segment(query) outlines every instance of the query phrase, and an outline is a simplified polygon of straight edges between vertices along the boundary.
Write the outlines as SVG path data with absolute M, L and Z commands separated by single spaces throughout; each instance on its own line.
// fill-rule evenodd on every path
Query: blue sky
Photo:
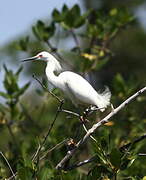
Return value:
M 60 8 L 62 7 L 63 3 L 65 3 L 69 6 L 71 6 L 76 3 L 81 4 L 81 1 L 79 0 L 42 0 L 44 1 L 38 0 L 24 0 L 26 1 L 20 0 L 1 0 L 0 13 L 0 20 L 1 24 L 0 35 L 0 45 L 2 45 L 21 34 L 21 33 L 29 31 L 32 24 L 36 21 L 41 18 L 44 18 L 50 15 L 52 10 L 55 8 L 61 9 Z
M 0 13 L 0 20 L 1 24 L 0 35 L 0 45 L 2 45 L 6 43 L 10 40 L 24 33 L 25 32 L 29 31 L 32 24 L 39 19 L 45 18 L 45 17 L 49 16 L 54 8 L 58 8 L 59 10 L 62 6 L 64 2 L 65 3 L 69 6 L 71 6 L 76 3 L 81 4 L 82 1 L 78 0 L 42 0 L 44 1 L 38 0 L 27 0 L 23 1 L 19 0 L 1 0 Z M 142 23 L 146 28 L 146 5 L 141 7 L 137 10 L 137 14 L 142 22 Z

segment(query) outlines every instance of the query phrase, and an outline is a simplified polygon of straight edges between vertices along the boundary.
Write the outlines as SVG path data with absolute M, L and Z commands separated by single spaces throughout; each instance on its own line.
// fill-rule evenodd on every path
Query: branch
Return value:
M 47 155 L 55 149 L 64 144 L 69 140 L 67 139 L 64 140 L 57 144 L 55 146 L 48 150 L 47 151 L 40 159 L 40 160 L 44 159 Z
M 47 42 L 46 40 L 46 43 L 52 52 L 54 52 L 58 57 L 60 59 L 64 61 L 64 58 L 60 55 L 61 54 L 57 52 L 57 48 L 53 47 L 48 40 Z
M 73 29 L 70 30 L 70 31 L 74 40 L 77 47 L 78 47 L 79 53 L 81 52 L 81 51 L 78 39 Z
M 42 87 L 45 91 L 49 92 L 49 94 L 51 94 L 55 99 L 61 103 L 65 100 L 63 100 L 61 99 L 53 93 L 47 89 L 47 87 L 37 78 L 35 74 L 32 75 L 32 76 Z
M 15 180 L 15 175 L 13 170 L 7 159 L 1 151 L 0 152 L 1 156 L 3 157 L 9 168 L 12 174 L 12 175 L 14 178 Z
M 125 151 L 129 150 L 129 147 L 131 149 L 133 145 L 134 145 L 139 142 L 145 139 L 146 138 L 146 134 L 145 134 L 141 136 L 134 140 L 134 141 L 122 146 L 121 148 L 120 146 L 120 151 L 124 151 L 127 150 Z
M 116 108 L 104 118 L 99 122 L 93 125 L 92 128 L 90 128 L 82 139 L 77 143 L 76 147 L 72 150 L 67 152 L 66 156 L 57 164 L 56 169 L 64 169 L 64 166 L 67 161 L 70 160 L 75 153 L 79 148 L 90 136 L 90 135 L 94 133 L 97 128 L 110 121 L 109 120 L 109 119 L 119 112 L 122 109 L 133 100 L 138 96 L 144 92 L 145 90 L 146 92 L 146 87 L 143 88 L 130 97 L 120 105 Z
M 75 164 L 67 167 L 63 170 L 71 170 L 79 167 L 87 164 L 92 162 L 96 160 L 96 156 L 94 156 L 90 158 Z
M 32 160 L 33 162 L 36 158 L 37 156 L 38 158 L 38 162 L 39 160 L 39 156 L 40 152 L 46 141 L 53 127 L 58 116 L 61 111 L 62 107 L 64 103 L 64 100 L 62 100 L 57 96 L 46 88 L 46 86 L 34 75 L 36 74 L 33 74 L 33 78 L 41 85 L 43 89 L 50 93 L 55 99 L 57 99 L 58 102 L 60 102 L 60 104 L 57 110 L 53 121 L 45 137 L 44 138 L 42 143 L 40 144 L 42 145 L 39 145 L 35 154 L 33 155 Z
M 79 118 L 80 118 L 80 115 L 79 114 L 72 111 L 67 110 L 63 109 L 61 109 L 61 112 L 64 112 L 68 114 L 71 114 Z
M 71 170 L 87 164 L 88 163 L 90 163 L 96 160 L 96 156 L 97 155 L 93 156 L 92 157 L 88 159 L 72 165 L 65 168 L 67 169 L 64 170 Z M 139 142 L 145 139 L 146 138 L 146 134 L 145 134 L 141 136 L 134 140 L 134 141 L 127 144 L 119 148 L 120 151 L 127 150 L 128 147 L 129 149 L 129 147 L 134 145 Z M 139 156 L 146 156 L 146 153 L 138 153 Z
M 44 138 L 42 144 L 41 142 L 41 146 L 40 144 L 37 150 L 32 159 L 33 162 L 36 158 L 37 156 L 39 160 L 39 155 L 41 150 L 45 143 L 53 127 L 58 116 L 61 111 L 61 109 L 63 105 L 64 102 L 62 100 L 60 103 L 60 106 L 59 106 L 55 115 L 55 117 L 47 133 Z

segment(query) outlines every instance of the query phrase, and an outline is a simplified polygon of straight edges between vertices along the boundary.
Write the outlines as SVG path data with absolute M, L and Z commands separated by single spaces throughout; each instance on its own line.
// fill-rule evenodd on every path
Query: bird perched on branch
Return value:
M 28 61 L 35 61 L 41 60 L 39 61 L 44 61 L 47 63 L 46 70 L 45 70 L 48 81 L 54 86 L 60 89 L 70 98 L 72 102 L 76 107 L 80 104 L 83 104 L 94 105 L 98 107 L 100 111 L 104 111 L 108 105 L 110 105 L 111 92 L 110 91 L 108 87 L 106 87 L 105 91 L 102 93 L 97 92 L 91 85 L 88 81 L 78 74 L 75 73 L 70 71 L 66 71 L 62 72 L 62 68 L 58 60 L 51 54 L 47 52 L 44 51 L 39 53 L 36 56 L 32 57 L 22 60 L 23 62 Z

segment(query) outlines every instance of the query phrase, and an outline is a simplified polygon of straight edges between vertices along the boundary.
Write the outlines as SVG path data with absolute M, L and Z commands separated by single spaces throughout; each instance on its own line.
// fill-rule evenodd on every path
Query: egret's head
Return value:
M 37 55 L 29 58 L 24 59 L 23 61 L 22 59 L 22 62 L 29 61 L 36 61 L 34 60 L 38 61 L 36 60 L 47 61 L 45 62 L 49 61 L 49 59 L 53 57 L 51 54 L 45 51 L 38 53 Z

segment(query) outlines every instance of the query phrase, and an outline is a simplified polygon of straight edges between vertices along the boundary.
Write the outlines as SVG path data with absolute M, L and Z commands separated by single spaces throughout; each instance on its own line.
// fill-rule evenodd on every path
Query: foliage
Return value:
M 85 179 L 89 180 L 96 179 L 145 179 L 145 167 L 146 159 L 141 157 L 139 154 L 145 152 L 145 144 L 144 139 L 137 141 L 134 140 L 144 134 L 146 121 L 144 111 L 146 99 L 144 95 L 140 96 L 112 119 L 111 123 L 106 124 L 96 131 L 94 137 L 97 141 L 97 143 L 91 141 L 83 145 L 73 160 L 70 160 L 69 165 L 75 162 L 79 162 L 94 155 L 94 160 L 88 165 L 83 166 L 70 171 L 61 171 L 55 170 L 55 166 L 64 156 L 67 151 L 68 145 L 64 143 L 56 147 L 56 145 L 66 139 L 73 138 L 74 145 L 85 133 L 80 122 L 73 116 L 60 112 L 56 123 L 43 146 L 44 135 L 48 130 L 55 116 L 57 108 L 59 107 L 58 103 L 55 99 L 42 89 L 37 89 L 34 98 L 25 92 L 31 84 L 27 83 L 20 88 L 18 80 L 23 67 L 19 68 L 15 73 L 9 69 L 4 65 L 5 76 L 3 82 L 5 91 L 0 91 L 0 96 L 4 99 L 4 103 L 0 103 L 0 125 L 1 133 L 0 137 L 1 143 L 0 148 L 10 164 L 14 172 L 18 172 L 16 178 L 24 180 L 35 179 L 47 180 L 52 179 L 71 179 Z M 54 51 L 57 56 L 63 60 L 58 47 L 52 45 L 51 40 L 56 38 L 58 29 L 61 28 L 63 35 L 66 34 L 74 39 L 74 46 L 68 52 L 69 59 L 75 67 L 81 73 L 91 75 L 95 72 L 101 72 L 111 65 L 114 58 L 111 44 L 127 26 L 132 25 L 135 21 L 132 14 L 125 8 L 114 8 L 104 11 L 104 9 L 96 10 L 91 9 L 82 14 L 79 6 L 76 4 L 70 8 L 64 5 L 61 10 L 54 9 L 52 13 L 52 18 L 49 23 L 39 20 L 32 28 L 33 33 L 39 43 L 41 42 L 41 49 L 47 45 L 50 51 Z M 118 72 L 113 75 L 110 85 L 112 92 L 112 102 L 115 107 L 122 102 L 142 86 L 141 82 L 137 81 L 136 77 L 128 75 L 126 78 Z M 34 52 L 34 43 L 28 35 L 26 38 L 21 38 L 19 42 L 15 45 L 15 49 L 27 52 Z M 0 169 L 0 175 L 3 179 L 11 176 L 11 172 L 4 158 L 1 156 Z M 96 122 L 104 116 L 98 113 L 90 117 L 90 123 L 86 125 L 88 129 Z M 67 100 L 63 106 L 64 109 L 69 109 L 75 111 L 73 105 Z M 33 159 L 39 145 L 42 145 L 37 159 Z M 57 96 L 62 97 L 56 89 L 54 92 Z M 39 103 L 34 103 L 37 98 Z

